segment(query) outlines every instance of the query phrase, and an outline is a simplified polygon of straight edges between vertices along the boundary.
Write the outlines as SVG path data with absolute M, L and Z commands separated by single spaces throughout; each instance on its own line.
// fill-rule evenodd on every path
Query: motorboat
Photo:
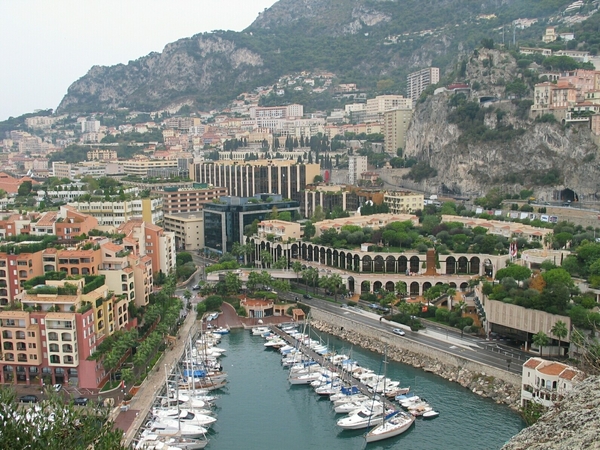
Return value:
M 160 420 L 169 420 L 180 421 L 181 425 L 187 423 L 202 427 L 210 426 L 216 422 L 216 418 L 208 415 L 195 413 L 187 410 L 161 409 L 153 409 L 152 414 Z
M 181 422 L 177 420 L 167 419 L 159 419 L 149 423 L 146 428 L 150 430 L 151 432 L 160 436 L 181 436 L 186 438 L 199 439 L 203 438 L 207 432 L 207 429 L 203 427 L 188 423 Z
M 374 403 L 372 400 L 368 399 L 369 400 L 352 402 L 343 403 L 334 407 L 334 411 L 339 414 L 350 414 L 355 411 L 356 411 L 365 406 L 381 407 L 382 406 L 381 402 L 375 401 Z
M 338 398 L 333 401 L 334 405 L 335 406 L 336 406 L 347 403 L 360 402 L 364 402 L 370 400 L 372 400 L 372 398 L 366 395 L 362 394 L 354 394 L 356 395 L 342 397 Z
M 363 406 L 347 416 L 338 420 L 337 424 L 340 428 L 349 430 L 364 429 L 374 424 L 376 419 L 380 418 L 384 412 L 382 406 L 372 408 L 369 406 Z
M 365 437 L 367 443 L 374 442 L 390 438 L 401 434 L 408 430 L 414 422 L 415 418 L 410 415 L 398 410 L 396 410 L 383 417 L 381 423 L 368 431 Z
M 425 419 L 431 419 L 436 417 L 439 416 L 439 412 L 432 410 L 428 411 L 427 411 L 421 416 Z
M 213 330 L 212 333 L 214 334 L 218 334 L 222 335 L 231 333 L 229 328 L 221 327 L 218 328 Z
M 265 326 L 259 326 L 251 328 L 251 334 L 256 336 L 260 336 L 266 333 L 269 333 L 270 331 L 269 327 Z
M 145 430 L 140 437 L 135 447 L 136 450 L 140 449 L 147 450 L 200 450 L 204 448 L 208 445 L 209 440 L 205 438 L 201 439 L 191 439 L 178 436 L 161 436 L 155 433 L 151 433 Z

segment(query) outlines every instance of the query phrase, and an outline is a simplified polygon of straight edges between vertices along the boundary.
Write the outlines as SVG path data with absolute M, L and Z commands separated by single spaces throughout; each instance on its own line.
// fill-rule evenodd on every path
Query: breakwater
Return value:
M 311 308 L 312 325 L 314 329 L 331 334 L 360 347 L 382 354 L 387 344 L 388 348 L 388 358 L 430 372 L 450 381 L 458 383 L 476 394 L 493 400 L 498 403 L 505 404 L 516 410 L 520 407 L 520 385 L 521 379 L 516 375 L 475 361 L 449 354 L 438 349 L 408 340 L 381 333 L 381 330 L 358 322 L 346 317 L 341 317 L 316 308 Z

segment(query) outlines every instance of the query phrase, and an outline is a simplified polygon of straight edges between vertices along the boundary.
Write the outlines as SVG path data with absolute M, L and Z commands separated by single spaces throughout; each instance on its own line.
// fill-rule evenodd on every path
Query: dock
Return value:
M 304 345 L 298 343 L 296 339 L 284 332 L 277 326 L 272 325 L 268 328 L 274 333 L 286 341 L 289 345 L 297 346 L 300 351 L 324 367 L 333 372 L 337 373 L 342 381 L 350 386 L 355 386 L 363 395 L 372 396 L 373 394 L 368 387 L 353 377 L 347 372 L 338 370 L 341 369 L 337 366 L 336 366 L 324 356 L 321 355 Z M 386 409 L 398 409 L 396 405 L 381 393 L 380 398 Z

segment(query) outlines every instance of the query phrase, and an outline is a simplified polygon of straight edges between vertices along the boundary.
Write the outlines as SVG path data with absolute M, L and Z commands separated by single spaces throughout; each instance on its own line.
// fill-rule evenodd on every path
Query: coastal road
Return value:
M 519 354 L 496 349 L 496 343 L 468 338 L 452 335 L 451 331 L 446 334 L 446 330 L 427 330 L 427 331 L 415 332 L 407 330 L 405 336 L 396 338 L 408 340 L 435 348 L 444 352 L 485 364 L 515 374 L 521 374 L 523 361 L 519 358 Z M 348 308 L 341 308 L 339 304 L 317 299 L 306 299 L 302 298 L 301 301 L 312 307 L 318 308 L 339 316 L 345 316 L 362 324 L 380 329 L 391 334 L 391 329 L 400 326 L 394 322 L 380 321 L 378 315 L 360 310 Z M 293 293 L 286 293 L 285 297 L 291 301 L 300 295 Z M 500 353 L 499 350 L 508 354 Z M 509 365 L 507 360 L 511 361 Z

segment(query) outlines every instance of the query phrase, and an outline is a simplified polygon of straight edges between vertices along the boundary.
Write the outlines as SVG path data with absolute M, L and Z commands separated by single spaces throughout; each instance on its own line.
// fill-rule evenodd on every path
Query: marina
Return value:
M 264 337 L 241 330 L 232 330 L 230 334 L 224 337 L 219 346 L 227 349 L 227 358 L 224 362 L 224 369 L 229 375 L 229 381 L 219 400 L 219 419 L 209 432 L 210 444 L 208 448 L 224 450 L 234 448 L 259 449 L 284 447 L 290 450 L 311 448 L 348 449 L 361 449 L 365 447 L 365 430 L 343 430 L 336 426 L 336 421 L 343 416 L 335 413 L 331 403 L 305 386 L 291 385 L 288 380 L 289 367 L 282 367 L 280 353 L 264 346 Z M 417 419 L 414 426 L 400 436 L 383 441 L 368 444 L 368 448 L 392 448 L 401 445 L 415 449 L 497 449 L 525 426 L 521 418 L 507 407 L 479 397 L 460 386 L 414 368 L 390 361 L 388 365 L 388 377 L 401 381 L 402 386 L 410 386 L 412 391 L 425 398 L 441 413 L 436 420 Z M 347 343 L 332 336 L 321 335 L 321 340 L 338 353 L 347 353 L 362 366 L 378 371 L 382 364 L 382 355 L 358 348 L 350 348 Z

